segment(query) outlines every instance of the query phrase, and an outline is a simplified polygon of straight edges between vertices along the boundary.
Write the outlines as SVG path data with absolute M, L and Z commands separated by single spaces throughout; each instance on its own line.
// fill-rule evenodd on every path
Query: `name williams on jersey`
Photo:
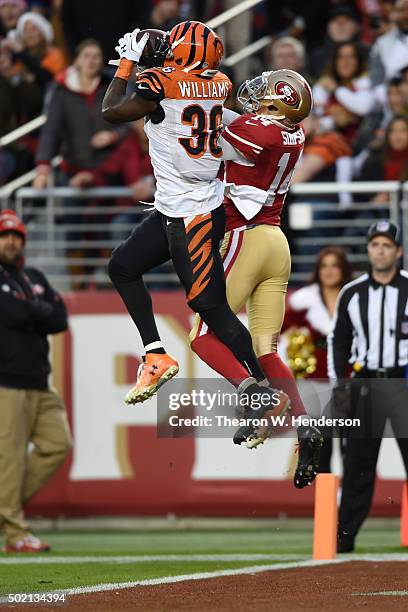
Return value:
M 181 97 L 189 99 L 190 98 L 218 98 L 225 99 L 229 94 L 229 83 L 225 80 L 219 81 L 208 81 L 204 82 L 192 81 L 178 81 Z

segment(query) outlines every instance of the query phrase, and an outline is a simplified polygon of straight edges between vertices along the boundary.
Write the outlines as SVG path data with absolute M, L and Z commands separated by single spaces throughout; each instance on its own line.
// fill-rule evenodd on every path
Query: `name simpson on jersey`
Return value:
M 181 96 L 187 98 L 219 98 L 223 99 L 227 97 L 229 93 L 229 84 L 225 81 L 195 82 L 197 81 L 188 82 L 178 81 Z
M 305 135 L 302 129 L 300 129 L 293 133 L 292 133 L 284 131 L 281 132 L 283 140 L 283 144 L 286 145 L 296 145 L 301 144 L 305 142 Z

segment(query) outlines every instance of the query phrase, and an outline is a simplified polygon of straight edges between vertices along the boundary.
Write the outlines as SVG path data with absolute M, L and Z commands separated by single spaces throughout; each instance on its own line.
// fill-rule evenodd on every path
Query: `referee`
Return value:
M 344 415 L 360 418 L 361 427 L 347 430 L 346 448 L 339 520 L 338 552 L 353 552 L 355 538 L 370 509 L 373 494 L 378 455 L 386 423 L 390 422 L 399 446 L 407 475 L 408 472 L 408 272 L 399 269 L 399 261 L 402 255 L 399 227 L 390 222 L 380 221 L 369 227 L 367 248 L 371 271 L 344 286 L 338 297 L 333 330 L 328 339 L 328 365 L 329 377 L 335 381 L 332 399 L 332 406 L 337 415 Z M 349 379 L 350 366 L 353 372 Z

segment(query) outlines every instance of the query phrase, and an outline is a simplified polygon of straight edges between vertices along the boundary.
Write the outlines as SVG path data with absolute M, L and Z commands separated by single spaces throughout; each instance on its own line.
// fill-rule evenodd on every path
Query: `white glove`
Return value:
M 126 33 L 123 37 L 119 39 L 118 44 L 115 48 L 120 57 L 120 60 L 124 58 L 137 63 L 139 62 L 147 42 L 149 38 L 149 34 L 147 33 L 144 34 L 139 42 L 136 39 L 141 29 L 137 28 L 131 33 Z

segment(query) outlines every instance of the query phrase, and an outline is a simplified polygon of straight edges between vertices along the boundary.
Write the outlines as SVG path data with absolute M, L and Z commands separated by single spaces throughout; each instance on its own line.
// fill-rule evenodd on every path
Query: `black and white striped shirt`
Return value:
M 390 283 L 383 285 L 376 282 L 369 274 L 365 274 L 344 286 L 338 297 L 332 332 L 328 338 L 328 372 L 331 379 L 344 378 L 347 374 L 348 364 L 359 363 L 364 369 L 375 370 L 383 368 L 394 368 L 407 366 L 408 362 L 408 273 L 402 270 L 398 272 Z

